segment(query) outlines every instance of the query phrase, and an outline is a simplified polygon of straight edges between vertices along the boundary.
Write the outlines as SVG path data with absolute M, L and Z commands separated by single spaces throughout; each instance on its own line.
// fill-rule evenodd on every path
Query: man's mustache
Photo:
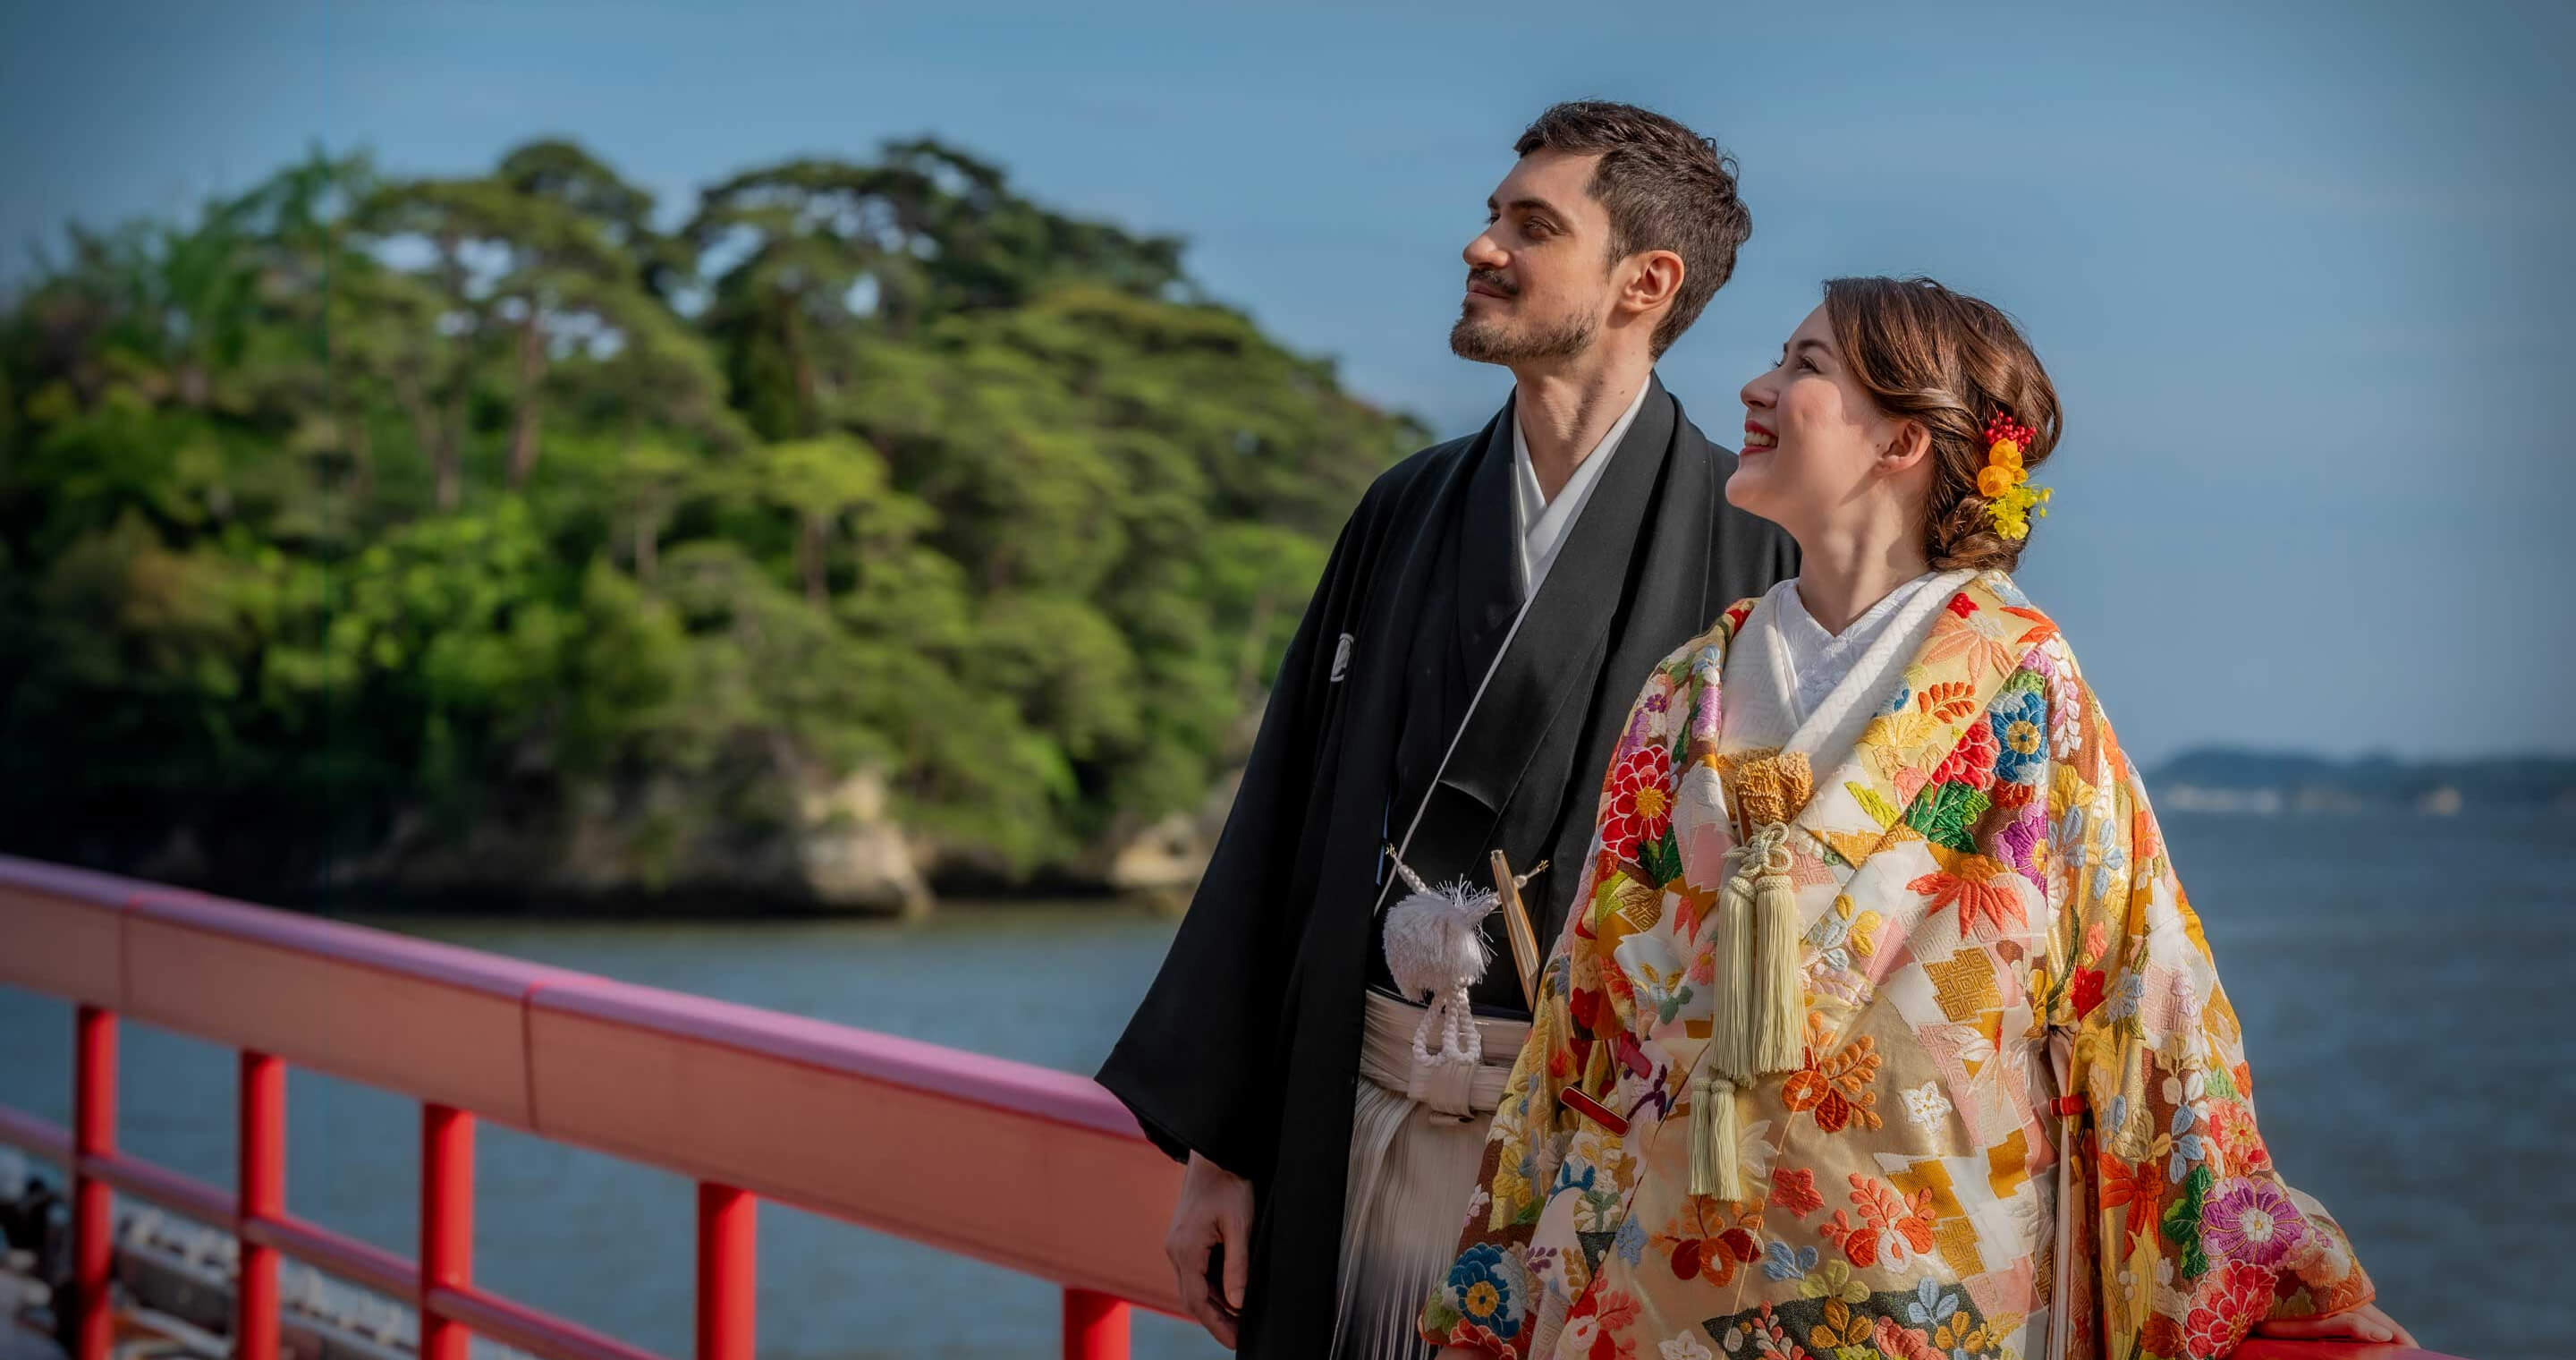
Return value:
M 1482 270 L 1471 270 L 1466 283 L 1471 287 L 1481 285 L 1507 296 L 1516 296 L 1520 289 L 1499 272 Z

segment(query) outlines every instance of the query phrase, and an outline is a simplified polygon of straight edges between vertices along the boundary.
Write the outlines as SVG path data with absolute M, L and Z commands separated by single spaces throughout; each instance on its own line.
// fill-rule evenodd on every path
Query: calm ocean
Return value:
M 2576 1294 L 2576 1074 L 2567 1039 L 2576 1032 L 2576 817 L 2237 817 L 2171 813 L 2164 823 L 2247 1032 L 2263 1128 L 2287 1177 L 2337 1212 L 2382 1289 L 2382 1302 L 2430 1347 L 2487 1360 L 2576 1353 L 2568 1300 Z M 700 925 L 554 924 L 407 918 L 372 923 L 492 951 L 1088 1073 L 1105 1053 L 1171 937 L 1169 920 L 1098 904 L 961 904 L 920 925 L 855 922 Z M 480 1136 L 476 1275 L 519 1298 L 673 1357 L 690 1351 L 693 1190 L 683 1179 L 486 1125 Z M 769 1360 L 1053 1354 L 1059 1294 L 1045 1284 L 809 1215 L 765 1205 L 760 1230 L 760 1348 Z M 289 1203 L 294 1212 L 408 1256 L 415 1245 L 417 1107 L 389 1093 L 295 1071 L 289 1094 Z M 121 1138 L 130 1150 L 221 1186 L 232 1184 L 234 1067 L 226 1051 L 131 1023 L 125 1027 Z M 0 1101 L 58 1121 L 68 1120 L 69 1007 L 0 986 Z M 1135 1325 L 1139 1357 L 1211 1357 L 1225 1354 L 1191 1326 L 1147 1314 Z

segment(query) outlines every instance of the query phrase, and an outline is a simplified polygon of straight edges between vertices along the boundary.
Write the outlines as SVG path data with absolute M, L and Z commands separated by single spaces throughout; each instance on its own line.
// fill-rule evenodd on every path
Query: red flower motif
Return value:
M 1815 1187 L 1811 1168 L 1776 1169 L 1772 1181 L 1770 1202 L 1799 1218 L 1822 1207 L 1824 1200 Z
M 1609 788 L 1610 802 L 1602 821 L 1601 840 L 1603 851 L 1626 863 L 1636 863 L 1640 846 L 1660 840 L 1670 825 L 1673 806 L 1671 786 L 1672 765 L 1669 749 L 1652 742 L 1629 753 L 1613 770 Z
M 2103 1000 L 2107 976 L 2102 969 L 2077 969 L 2072 988 L 2072 1005 L 2079 1020 L 2088 1015 Z
M 1637 1299 L 1619 1291 L 1595 1287 L 1568 1314 L 1569 1323 L 1589 1318 L 1595 1323 L 1590 1347 L 1584 1352 L 1585 1360 L 1634 1360 L 1636 1339 L 1631 1330 L 1639 1317 L 1640 1307 Z
M 1998 745 L 1990 723 L 1976 722 L 1971 724 L 1951 752 L 1934 771 L 1930 782 L 1935 786 L 1950 781 L 1962 782 L 1980 791 L 1992 790 L 1995 780 L 1995 768 Z
M 2243 1261 L 2228 1261 L 2217 1283 L 2185 1317 L 2185 1340 L 2193 1355 L 2220 1356 L 2228 1354 L 2270 1311 L 2274 1295 L 2273 1272 Z
M 1967 618 L 1977 610 L 1978 606 L 1964 593 L 1953 594 L 1946 606 L 1950 612 L 1962 618 Z

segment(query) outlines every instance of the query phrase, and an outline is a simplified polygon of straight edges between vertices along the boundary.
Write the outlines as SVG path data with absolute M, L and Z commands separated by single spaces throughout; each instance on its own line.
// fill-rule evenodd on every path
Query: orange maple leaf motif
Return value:
M 1938 683 L 1928 687 L 1917 696 L 1917 705 L 1926 713 L 1942 722 L 1953 722 L 1974 709 L 1974 687 L 1964 682 L 1951 681 Z
M 2105 1214 L 2127 1209 L 2127 1223 L 2133 1234 L 2141 1226 L 2153 1226 L 2159 1211 L 2163 1179 L 2157 1168 L 2127 1162 L 2106 1152 L 2097 1153 L 2100 1175 L 2100 1206 Z
M 1982 922 L 1990 925 L 1996 931 L 2026 925 L 2027 917 L 2020 897 L 2003 878 L 2015 872 L 2011 866 L 1985 855 L 1962 854 L 1955 857 L 1948 868 L 1910 880 L 1907 890 L 1931 897 L 1927 912 L 1954 905 L 1958 908 L 1961 934 L 1973 934 Z
M 1932 1250 L 1936 1221 L 1931 1205 L 1931 1189 L 1926 1186 L 1909 1195 L 1900 1195 L 1890 1186 L 1881 1185 L 1862 1173 L 1849 1176 L 1852 1204 L 1860 1210 L 1866 1226 L 1851 1223 L 1845 1211 L 1837 1209 L 1831 1219 L 1817 1229 L 1822 1236 L 1834 1243 L 1855 1266 L 1867 1267 L 1896 1251 L 1896 1241 L 1915 1254 Z
M 1811 1047 L 1807 1065 L 1787 1075 L 1782 1086 L 1783 1103 L 1791 1113 L 1811 1112 L 1820 1131 L 1833 1134 L 1857 1122 L 1864 1129 L 1878 1129 L 1883 1122 L 1876 1110 L 1877 1093 L 1870 1089 L 1881 1063 L 1873 1036 L 1863 1035 L 1822 1062 L 1815 1061 Z

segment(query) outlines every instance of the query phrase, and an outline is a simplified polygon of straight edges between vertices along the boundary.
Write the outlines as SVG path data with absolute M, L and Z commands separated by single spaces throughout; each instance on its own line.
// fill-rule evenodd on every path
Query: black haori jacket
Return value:
M 1348 521 L 1282 664 L 1223 836 L 1160 973 L 1098 1076 L 1168 1153 L 1198 1152 L 1256 1184 L 1256 1214 L 1240 1350 L 1245 1357 L 1308 1360 L 1329 1348 L 1363 1009 L 1383 895 L 1382 842 L 1403 842 L 1405 862 L 1428 880 L 1487 879 L 1489 850 L 1502 848 L 1514 866 L 1553 862 L 1525 891 L 1545 948 L 1562 926 L 1587 848 L 1603 771 L 1635 693 L 1657 661 L 1707 627 L 1720 609 L 1796 573 L 1795 545 L 1780 528 L 1729 506 L 1721 493 L 1735 455 L 1707 441 L 1657 380 L 1526 610 L 1492 608 L 1494 571 L 1512 604 L 1508 500 L 1498 526 L 1488 512 L 1509 490 L 1514 453 L 1509 402 L 1480 433 L 1422 450 L 1379 477 Z M 1446 630 L 1492 667 L 1450 745 L 1441 730 L 1428 779 L 1399 776 L 1408 712 L 1420 726 L 1420 641 L 1426 629 Z

